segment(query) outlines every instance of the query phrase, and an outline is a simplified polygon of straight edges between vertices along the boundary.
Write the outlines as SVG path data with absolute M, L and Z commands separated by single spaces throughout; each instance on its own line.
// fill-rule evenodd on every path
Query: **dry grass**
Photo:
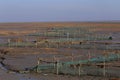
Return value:
M 89 23 L 90 22 L 83 23 L 85 22 L 79 23 L 81 22 L 57 22 L 49 23 L 51 22 L 45 23 L 39 23 L 35 22 L 37 23 L 0 23 L 0 35 L 20 35 L 32 33 L 36 31 L 36 30 L 43 31 L 43 29 L 47 28 L 56 27 L 79 27 L 77 26 L 82 27 L 87 27 L 91 29 L 91 30 L 100 31 L 120 31 L 120 23 L 109 23 L 95 22 L 97 23 L 93 22 Z

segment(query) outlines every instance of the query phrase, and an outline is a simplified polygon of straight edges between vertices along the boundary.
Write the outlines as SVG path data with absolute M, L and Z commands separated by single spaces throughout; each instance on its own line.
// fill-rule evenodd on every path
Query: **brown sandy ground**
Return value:
M 111 22 L 98 22 L 94 23 L 96 22 L 90 22 L 92 23 L 88 22 L 83 23 L 85 22 L 56 22 L 52 23 L 48 22 L 46 23 L 42 23 L 36 22 L 38 23 L 33 22 L 35 23 L 0 23 L 0 34 L 3 35 L 16 35 L 14 34 L 19 35 L 21 35 L 26 34 L 37 31 L 39 29 L 40 31 L 44 31 L 44 29 L 54 27 L 79 27 L 77 26 L 92 28 L 90 29 L 95 29 L 97 31 L 107 31 L 111 32 L 120 31 L 120 24 L 119 22 L 115 23 Z

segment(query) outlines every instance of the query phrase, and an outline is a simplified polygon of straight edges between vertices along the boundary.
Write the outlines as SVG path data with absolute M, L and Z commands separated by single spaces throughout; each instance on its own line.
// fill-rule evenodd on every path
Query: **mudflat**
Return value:
M 54 57 L 58 59 L 62 62 L 67 62 L 83 60 L 87 60 L 90 58 L 95 58 L 101 56 L 112 54 L 120 54 L 120 23 L 118 22 L 56 22 L 50 23 L 52 22 L 44 23 L 35 22 L 33 23 L 0 23 L 0 63 L 1 61 L 0 68 L 0 80 L 120 80 L 120 71 L 120 59 L 118 55 L 118 60 L 112 61 L 107 62 L 105 65 L 107 70 L 113 70 L 115 76 L 109 76 L 112 72 L 105 76 L 103 71 L 103 76 L 101 75 L 89 75 L 91 74 L 81 75 L 62 74 L 50 73 L 43 72 L 39 73 L 34 72 L 24 73 L 18 73 L 15 71 L 23 71 L 27 68 L 32 68 L 38 65 L 38 60 L 39 58 L 44 61 L 52 62 L 54 61 Z M 100 63 L 96 65 L 104 65 L 104 63 Z M 40 65 L 44 64 L 45 63 L 40 63 Z M 88 73 L 90 73 L 89 71 L 88 69 Z M 92 64 L 95 65 L 97 64 Z M 105 68 L 100 68 L 103 69 Z

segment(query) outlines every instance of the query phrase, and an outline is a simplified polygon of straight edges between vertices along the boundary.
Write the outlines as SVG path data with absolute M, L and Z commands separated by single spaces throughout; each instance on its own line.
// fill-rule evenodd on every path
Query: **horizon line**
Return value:
M 14 22 L 16 21 L 13 21 L 9 22 L 11 21 L 5 22 L 0 22 L 1 23 L 63 23 L 67 22 L 65 23 L 70 22 L 68 23 L 72 22 L 79 23 L 77 22 L 82 23 L 89 23 L 90 22 L 91 23 L 98 22 L 102 23 L 101 22 L 103 23 L 106 22 L 110 23 L 109 22 L 119 23 L 120 21 L 120 20 L 104 20 L 100 21 L 18 21 Z

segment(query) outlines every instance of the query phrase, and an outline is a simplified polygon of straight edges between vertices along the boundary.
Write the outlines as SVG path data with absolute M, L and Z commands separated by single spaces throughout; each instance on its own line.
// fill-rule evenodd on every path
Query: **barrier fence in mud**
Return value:
M 4 44 L 0 44 L 0 46 L 7 47 L 29 47 L 44 48 L 72 48 L 87 49 L 98 49 L 102 50 L 106 49 L 105 50 L 109 49 L 112 50 L 110 49 L 115 50 L 119 50 L 120 48 L 120 43 L 114 43 L 110 42 L 112 43 L 106 42 L 101 43 L 103 42 L 96 42 L 92 41 L 94 42 L 90 41 L 92 42 L 88 41 L 83 41 L 71 42 L 73 41 L 66 42 L 68 41 L 64 42 L 55 42 L 46 41 L 39 43 L 25 42 L 17 42 L 19 43 L 15 42 L 12 42 L 8 44 L 9 43 Z
M 105 34 L 101 33 L 98 33 L 94 30 L 97 28 L 92 27 L 92 30 L 91 27 L 64 27 L 60 28 L 54 28 L 46 29 L 45 32 L 38 32 L 40 31 L 26 35 L 22 36 L 26 39 L 18 38 L 8 39 L 8 41 L 6 43 L 2 44 L 0 44 L 0 46 L 7 47 L 5 46 L 10 47 L 32 47 L 49 48 L 75 48 L 90 49 L 94 47 L 91 45 L 95 45 L 96 49 L 116 49 L 120 49 L 119 43 L 114 45 L 113 43 L 109 44 L 106 48 L 106 44 L 92 43 L 89 42 L 92 41 L 102 41 L 106 40 L 108 41 L 112 40 L 112 36 L 109 34 L 103 33 Z M 28 40 L 27 37 L 33 37 L 32 40 Z
M 61 59 L 54 58 L 54 61 L 53 62 L 44 60 L 45 59 L 39 59 L 38 62 L 37 66 L 29 68 L 25 68 L 25 70 L 16 70 L 12 69 L 5 64 L 4 65 L 4 60 L 1 56 L 0 67 L 1 68 L 9 72 L 10 71 L 21 73 L 31 73 L 29 72 L 45 73 L 61 74 L 68 75 L 77 75 L 82 76 L 86 75 L 95 76 L 99 76 L 114 77 L 120 78 L 120 65 L 109 65 L 108 63 L 112 62 L 113 63 L 117 61 L 119 62 L 120 60 L 120 52 L 116 53 L 111 53 L 105 54 L 95 58 L 89 58 L 85 60 L 72 61 L 68 61 L 64 62 L 59 60 Z M 0 52 L 3 56 L 7 54 L 9 52 L 5 50 L 0 50 Z M 43 63 L 45 64 L 42 64 Z
M 112 38 L 110 35 L 106 34 L 99 34 L 95 33 L 95 31 L 92 32 L 86 29 L 82 28 L 75 28 L 77 29 L 71 28 L 54 28 L 53 30 L 47 31 L 43 33 L 32 33 L 26 36 L 26 37 L 30 36 L 28 37 L 34 36 L 35 39 L 32 41 L 23 41 L 21 40 L 20 42 L 18 41 L 11 42 L 9 39 L 8 42 L 4 44 L 0 44 L 0 46 L 7 47 L 28 47 L 45 48 L 70 48 L 87 49 L 95 49 L 100 50 L 98 49 L 107 50 L 120 50 L 120 44 L 119 42 L 113 43 L 111 42 L 109 43 L 109 40 L 112 40 Z M 69 61 L 65 62 L 57 60 L 56 60 L 52 62 L 42 60 L 38 60 L 38 65 L 32 68 L 27 68 L 24 70 L 23 71 L 17 70 L 8 69 L 9 71 L 13 71 L 21 73 L 28 72 L 46 73 L 64 74 L 75 75 L 83 76 L 81 75 L 103 76 L 114 77 L 119 77 L 120 79 L 120 66 L 106 64 L 109 62 L 120 61 L 120 53 L 114 54 L 116 53 L 112 53 L 107 55 L 94 58 L 86 59 L 87 60 Z M 1 65 L 0 66 L 4 66 L 2 68 L 8 67 L 1 61 Z M 47 37 L 47 39 L 41 38 L 38 40 L 37 41 L 37 37 Z M 103 40 L 107 40 L 108 42 L 94 42 L 97 41 L 105 41 Z M 44 64 L 40 63 L 42 62 L 46 63 Z
M 38 73 L 50 73 L 61 74 L 76 75 L 82 76 L 83 75 L 101 76 L 114 77 L 116 77 L 120 78 L 120 74 L 119 69 L 120 71 L 120 66 L 116 66 L 116 65 L 113 66 L 107 65 L 107 62 L 118 61 L 120 60 L 120 54 L 110 54 L 106 56 L 102 56 L 95 58 L 93 58 L 86 60 L 73 61 L 67 62 L 61 62 L 57 60 L 58 61 L 52 62 L 51 62 L 40 60 L 39 61 L 37 66 L 31 69 L 31 71 L 34 71 Z M 41 62 L 46 62 L 46 64 L 41 64 Z

